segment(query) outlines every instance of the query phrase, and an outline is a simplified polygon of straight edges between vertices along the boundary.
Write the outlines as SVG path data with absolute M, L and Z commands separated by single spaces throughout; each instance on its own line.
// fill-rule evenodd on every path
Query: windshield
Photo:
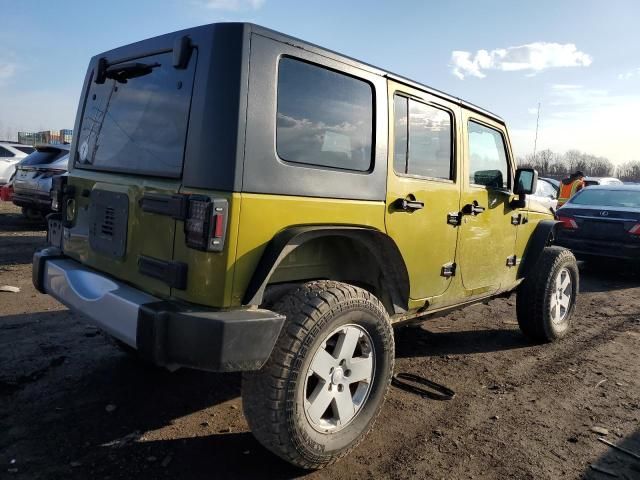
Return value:
M 574 205 L 601 206 L 635 208 L 640 208 L 640 189 L 636 190 L 615 190 L 593 189 L 586 188 L 573 197 L 569 202 Z
M 45 148 L 37 150 L 26 157 L 20 162 L 20 166 L 25 166 L 44 165 L 49 164 L 61 158 L 66 155 L 68 155 L 68 151 L 55 148 Z
M 86 100 L 75 157 L 75 166 L 86 168 L 179 178 L 181 174 L 196 56 L 195 49 L 186 69 L 173 68 L 171 52 L 142 58 L 133 63 L 123 63 L 110 66 L 106 72 L 106 80 L 101 85 L 92 81 Z

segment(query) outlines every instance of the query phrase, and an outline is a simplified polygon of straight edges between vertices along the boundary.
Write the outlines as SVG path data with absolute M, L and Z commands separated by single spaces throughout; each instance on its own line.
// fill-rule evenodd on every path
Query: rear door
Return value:
M 460 188 L 456 143 L 458 129 L 459 107 L 422 91 L 389 80 L 389 97 L 390 127 L 386 222 L 387 233 L 394 239 L 402 254 L 408 269 L 411 287 L 410 299 L 418 300 L 443 294 L 449 286 L 455 269 L 457 227 L 448 223 L 448 216 L 459 212 Z
M 196 62 L 196 49 L 185 68 L 174 68 L 171 51 L 110 64 L 104 71 L 95 70 L 87 88 L 78 137 L 69 163 L 74 165 L 70 182 L 75 188 L 75 217 L 64 242 L 64 252 L 88 265 L 123 279 L 147 291 L 165 296 L 170 294 L 174 239 L 178 206 L 172 197 L 180 188 L 185 144 Z

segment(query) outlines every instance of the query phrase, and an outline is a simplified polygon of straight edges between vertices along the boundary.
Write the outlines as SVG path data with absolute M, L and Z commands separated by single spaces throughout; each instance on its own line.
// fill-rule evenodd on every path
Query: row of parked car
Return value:
M 12 200 L 14 204 L 21 207 L 24 215 L 30 218 L 39 218 L 51 211 L 51 198 L 50 194 L 53 177 L 65 173 L 68 167 L 69 150 L 70 146 L 66 144 L 44 145 L 35 147 L 6 142 L 0 142 L 0 186 L 3 200 Z
M 555 212 L 560 224 L 556 243 L 571 249 L 578 256 L 598 256 L 640 259 L 640 186 L 625 185 L 618 179 L 610 177 L 585 177 L 585 184 L 588 188 L 577 194 L 561 209 L 557 210 L 557 198 L 560 181 L 550 178 L 538 178 L 536 191 L 530 198 Z M 5 184 L 4 201 L 11 196 L 14 204 L 21 207 L 24 215 L 30 218 L 40 218 L 51 211 L 51 190 L 53 177 L 65 173 L 68 167 L 69 145 L 46 145 L 35 147 L 0 141 L 0 174 L 0 189 Z
M 557 199 L 560 186 L 560 181 L 552 178 L 538 178 L 538 180 L 536 192 L 530 196 L 538 202 L 555 211 L 558 203 Z M 609 177 L 585 177 L 585 186 L 602 185 L 621 185 L 624 183 L 617 178 Z

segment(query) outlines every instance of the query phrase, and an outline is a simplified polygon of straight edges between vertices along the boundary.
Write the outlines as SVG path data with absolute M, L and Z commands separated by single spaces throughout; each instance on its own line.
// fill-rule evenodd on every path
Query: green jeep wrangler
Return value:
M 372 427 L 388 390 L 394 367 L 393 324 L 413 321 L 489 298 L 517 291 L 517 317 L 523 333 L 535 342 L 552 341 L 568 334 L 578 286 L 578 270 L 571 252 L 551 245 L 555 223 L 551 213 L 525 197 L 536 189 L 536 171 L 516 168 L 504 120 L 458 98 L 319 47 L 249 23 L 212 24 L 156 37 L 97 55 L 89 64 L 77 112 L 69 175 L 57 180 L 51 193 L 57 212 L 49 217 L 48 246 L 33 255 L 34 286 L 85 316 L 139 357 L 166 368 L 187 367 L 211 371 L 243 371 L 243 410 L 254 435 L 268 450 L 305 469 L 326 466 L 354 448 Z

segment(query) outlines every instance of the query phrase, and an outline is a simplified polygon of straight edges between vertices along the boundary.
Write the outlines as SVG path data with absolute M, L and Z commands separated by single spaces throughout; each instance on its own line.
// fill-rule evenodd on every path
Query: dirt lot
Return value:
M 479 304 L 416 327 L 396 328 L 396 371 L 416 373 L 451 387 L 458 395 L 451 401 L 428 400 L 393 387 L 374 431 L 351 456 L 324 471 L 308 473 L 293 468 L 268 453 L 253 439 L 241 414 L 240 377 L 191 371 L 171 373 L 145 366 L 121 352 L 97 330 L 47 296 L 39 294 L 32 288 L 30 260 L 33 249 L 45 241 L 41 225 L 21 220 L 16 209 L 0 201 L 0 285 L 20 286 L 20 293 L 0 293 L 0 478 L 292 478 L 297 477 L 342 479 L 379 478 L 616 478 L 601 471 L 605 470 L 623 479 L 640 479 L 640 462 L 599 442 L 593 427 L 606 428 L 609 441 L 640 454 L 640 274 L 617 265 L 606 268 L 581 265 L 582 282 L 574 335 L 555 345 L 529 346 L 519 333 L 515 319 L 515 297 Z

